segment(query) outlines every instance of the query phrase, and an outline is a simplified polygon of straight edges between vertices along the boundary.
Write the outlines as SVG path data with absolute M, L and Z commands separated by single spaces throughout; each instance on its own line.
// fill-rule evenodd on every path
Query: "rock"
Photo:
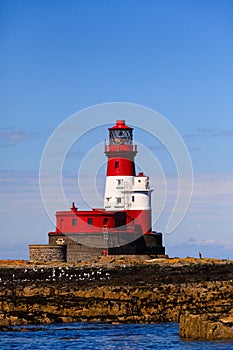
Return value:
M 182 338 L 186 338 L 196 340 L 222 340 L 233 339 L 233 328 L 232 317 L 225 317 L 221 319 L 218 314 L 193 314 L 187 311 L 182 314 L 180 318 L 179 333 Z
M 134 322 L 140 323 L 177 322 L 181 319 L 181 333 L 185 338 L 189 335 L 184 319 L 187 309 L 193 317 L 193 322 L 196 334 L 201 333 L 199 319 L 197 314 L 212 315 L 217 314 L 216 318 L 219 323 L 214 329 L 210 323 L 215 321 L 202 315 L 205 332 L 203 338 L 207 333 L 216 336 L 225 332 L 226 327 L 230 329 L 233 316 L 229 309 L 229 305 L 233 305 L 233 263 L 211 262 L 183 260 L 150 262 L 135 264 L 132 259 L 128 265 L 126 259 L 115 266 L 116 261 L 106 262 L 109 257 L 104 257 L 104 266 L 99 259 L 97 265 L 66 265 L 15 266 L 11 263 L 10 267 L 0 265 L 0 325 L 5 326 L 19 324 L 38 324 L 58 322 L 100 321 L 113 323 Z

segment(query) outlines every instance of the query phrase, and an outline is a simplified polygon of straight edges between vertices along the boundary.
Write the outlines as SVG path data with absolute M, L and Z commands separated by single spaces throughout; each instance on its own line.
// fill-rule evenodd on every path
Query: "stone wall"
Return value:
M 103 255 L 107 248 L 108 247 L 104 248 L 104 244 L 107 242 L 102 242 L 102 247 L 98 246 L 101 242 L 100 236 L 96 235 L 89 235 L 80 234 L 82 235 L 74 234 L 70 235 L 60 234 L 49 234 L 49 245 L 63 244 L 67 246 L 67 262 L 70 263 L 81 261 L 90 261 L 95 257 Z M 111 246 L 109 243 L 108 255 L 141 255 L 145 254 L 153 256 L 165 256 L 165 249 L 162 245 L 162 233 L 154 233 L 149 235 L 142 235 L 136 236 L 136 240 L 124 245 L 115 245 Z M 127 238 L 128 234 L 120 235 L 119 233 L 119 237 L 124 238 L 127 242 L 126 236 Z
M 30 261 L 35 263 L 52 262 L 66 262 L 66 253 L 67 249 L 66 245 L 48 245 L 44 244 L 46 245 L 29 245 Z
M 88 246 L 81 244 L 70 238 L 66 235 L 60 234 L 62 235 L 49 235 L 49 244 L 54 246 L 62 241 L 63 245 L 66 245 L 66 259 L 68 263 L 72 263 L 82 261 L 87 261 L 91 260 L 96 256 L 100 256 L 104 254 L 104 250 L 103 248 L 99 248 Z

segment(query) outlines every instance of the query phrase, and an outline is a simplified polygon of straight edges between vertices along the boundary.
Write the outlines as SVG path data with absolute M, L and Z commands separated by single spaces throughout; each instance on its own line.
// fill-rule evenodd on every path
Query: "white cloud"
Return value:
M 197 128 L 192 132 L 186 135 L 187 138 L 195 138 L 206 137 L 210 138 L 213 137 L 223 137 L 232 138 L 233 136 L 233 130 L 223 130 L 212 128 Z
M 38 134 L 39 133 L 30 131 L 14 128 L 8 128 L 0 131 L 0 139 L 1 139 L 10 143 L 17 143 L 19 142 L 28 140 L 38 135 Z

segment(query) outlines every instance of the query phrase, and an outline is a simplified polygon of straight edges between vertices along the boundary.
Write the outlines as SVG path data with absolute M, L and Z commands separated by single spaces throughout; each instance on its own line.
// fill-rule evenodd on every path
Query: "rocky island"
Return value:
M 160 259 L 151 259 L 147 256 L 102 256 L 86 263 L 82 262 L 71 264 L 63 263 L 35 264 L 24 261 L 0 261 L 0 326 L 2 330 L 9 330 L 15 325 L 36 324 L 62 322 L 98 321 L 114 323 L 123 323 L 128 322 L 141 323 L 180 322 L 180 336 L 184 338 L 203 339 L 233 339 L 233 261 L 227 260 L 186 258 Z

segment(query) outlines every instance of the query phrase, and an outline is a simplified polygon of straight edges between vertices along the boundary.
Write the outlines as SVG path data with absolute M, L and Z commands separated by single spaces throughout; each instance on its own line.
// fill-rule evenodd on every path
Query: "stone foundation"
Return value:
M 122 242 L 126 243 L 128 239 L 127 234 L 121 233 L 110 236 L 108 242 L 103 242 L 103 247 L 98 247 L 98 245 L 101 241 L 103 235 L 93 234 L 95 235 L 81 234 L 82 235 L 74 234 L 49 234 L 49 245 L 55 246 L 58 245 L 64 245 L 67 247 L 66 262 L 71 263 L 81 261 L 88 261 L 98 256 L 101 256 L 105 254 L 110 255 L 149 255 L 155 257 L 165 257 L 165 249 L 162 245 L 162 234 L 154 232 L 152 234 L 144 235 L 136 235 L 134 240 L 127 244 L 121 245 Z M 117 238 L 119 241 L 119 245 L 117 245 Z M 112 241 L 113 246 L 110 245 Z M 96 246 L 92 246 L 96 244 Z
M 93 247 L 78 243 L 78 242 L 73 239 L 70 238 L 66 235 L 61 234 L 59 235 L 49 235 L 49 245 L 56 246 L 56 244 L 58 244 L 62 242 L 66 247 L 66 262 L 71 263 L 82 261 L 88 261 L 93 259 L 93 257 L 98 256 L 102 256 L 104 253 L 104 248 L 99 248 Z
M 66 245 L 58 245 L 60 244 L 55 245 L 51 245 L 47 244 L 43 245 L 39 244 L 41 245 L 29 245 L 30 258 L 30 262 L 38 263 L 49 262 L 66 262 L 67 254 L 67 249 Z

